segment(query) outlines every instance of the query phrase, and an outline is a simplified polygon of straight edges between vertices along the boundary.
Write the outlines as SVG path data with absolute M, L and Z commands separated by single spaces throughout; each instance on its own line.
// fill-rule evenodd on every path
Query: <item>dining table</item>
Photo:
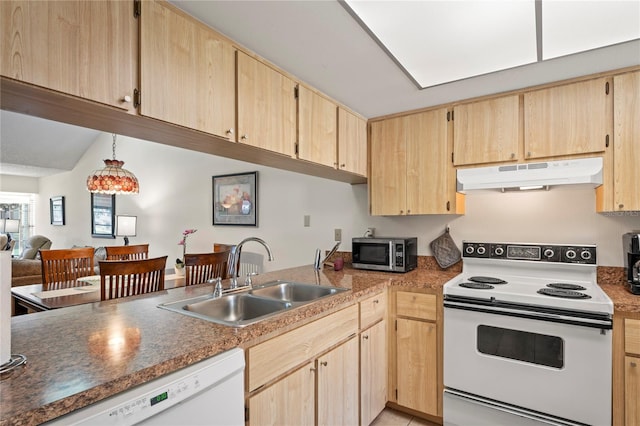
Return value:
M 51 290 L 44 290 L 42 284 L 35 284 L 13 287 L 11 289 L 13 304 L 14 314 L 17 315 L 33 312 L 39 312 L 101 301 L 100 282 L 100 275 L 94 275 L 78 278 L 79 285 L 75 287 Z M 185 276 L 176 274 L 171 270 L 172 274 L 167 272 L 165 276 L 164 289 L 168 289 L 185 286 Z

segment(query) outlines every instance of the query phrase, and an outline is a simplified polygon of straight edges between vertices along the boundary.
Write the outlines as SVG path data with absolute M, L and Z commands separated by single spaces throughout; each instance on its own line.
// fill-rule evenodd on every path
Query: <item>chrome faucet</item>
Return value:
M 268 260 L 271 261 L 274 259 L 270 248 L 267 243 L 263 240 L 257 237 L 248 237 L 237 244 L 233 253 L 231 263 L 231 281 L 230 288 L 234 289 L 238 287 L 237 278 L 238 280 L 238 266 L 240 262 L 241 252 L 243 245 L 248 242 L 253 241 L 259 243 L 266 249 L 268 256 Z M 250 286 L 252 281 L 248 280 L 245 285 Z

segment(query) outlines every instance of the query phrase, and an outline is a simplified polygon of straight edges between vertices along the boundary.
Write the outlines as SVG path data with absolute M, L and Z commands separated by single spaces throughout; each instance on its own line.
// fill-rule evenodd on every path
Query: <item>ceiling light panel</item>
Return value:
M 422 88 L 436 85 L 536 62 L 535 4 L 533 0 L 504 1 L 357 1 L 347 0 L 347 4 L 368 29 L 385 47 L 395 59 L 416 82 Z
M 543 59 L 548 59 L 615 44 L 640 38 L 640 1 L 636 0 L 619 1 L 615 0 L 599 1 L 568 1 L 551 0 L 542 2 L 542 21 Z

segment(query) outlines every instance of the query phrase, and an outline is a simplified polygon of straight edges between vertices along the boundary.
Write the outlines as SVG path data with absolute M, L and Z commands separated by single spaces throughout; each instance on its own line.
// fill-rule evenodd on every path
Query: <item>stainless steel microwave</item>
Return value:
M 361 269 L 396 272 L 409 272 L 417 267 L 417 237 L 405 238 L 386 238 L 382 237 L 372 238 L 363 238 L 352 238 L 352 266 L 357 269 Z

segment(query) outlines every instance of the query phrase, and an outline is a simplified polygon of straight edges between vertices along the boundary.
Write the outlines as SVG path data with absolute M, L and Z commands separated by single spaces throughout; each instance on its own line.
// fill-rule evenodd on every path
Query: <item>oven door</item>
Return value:
M 445 301 L 444 316 L 444 384 L 446 388 L 475 395 L 577 422 L 595 425 L 606 425 L 611 423 L 611 382 L 612 338 L 610 330 L 528 317 L 511 316 L 504 313 L 491 313 L 489 307 L 463 306 Z

